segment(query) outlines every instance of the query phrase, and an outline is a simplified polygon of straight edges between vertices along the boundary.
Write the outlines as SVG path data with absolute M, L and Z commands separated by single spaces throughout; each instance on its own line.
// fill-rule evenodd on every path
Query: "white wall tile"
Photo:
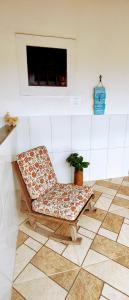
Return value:
M 125 137 L 126 121 L 126 115 L 112 115 L 110 118 L 109 135 L 109 148 L 118 147 L 123 147 L 124 145 Z
M 53 150 L 51 148 L 51 128 L 50 117 L 44 116 L 33 116 L 32 118 L 31 116 L 29 120 L 30 124 L 30 134 L 31 148 L 44 145 L 45 146 L 47 147 L 48 151 L 49 151 Z
M 0 146 L 0 155 L 8 156 L 12 157 L 14 153 L 15 155 L 17 152 L 17 128 L 15 128 L 9 135 L 5 140 Z
M 3 300 L 7 300 L 11 299 L 11 294 L 12 284 L 10 280 L 5 276 L 3 275 L 5 274 L 0 273 L 0 297 L 1 297 L 0 299 Z
M 125 147 L 129 147 L 129 114 L 127 117 L 126 130 L 126 134 L 125 143 Z
M 68 152 L 62 152 L 60 153 L 53 153 L 53 159 L 52 161 L 53 165 L 57 178 L 58 182 L 63 183 L 70 183 L 72 179 L 71 178 L 71 168 L 67 162 L 66 163 L 66 158 L 72 153 Z
M 91 116 L 72 116 L 72 151 L 74 151 L 74 149 L 85 150 L 90 148 L 90 139 L 91 133 L 90 134 L 91 123 Z
M 107 158 L 107 150 L 93 150 L 91 151 L 90 168 L 90 180 L 103 179 L 107 178 L 106 177 Z
M 0 239 L 0 274 L 2 274 L 5 276 L 11 281 L 13 277 L 14 266 L 15 260 L 16 243 L 17 233 L 17 229 L 14 227 L 10 228 L 12 229 L 9 228 L 5 230 L 5 227 L 3 231 L 4 232 L 4 236 L 1 236 Z
M 124 175 L 128 176 L 129 172 L 129 146 L 128 148 L 124 148 L 123 155 L 123 170 L 122 171 L 123 175 Z
M 18 153 L 20 153 L 29 149 L 30 149 L 30 131 L 29 118 L 27 117 L 20 117 L 18 122 L 17 129 L 17 134 L 18 146 L 17 144 L 18 148 Z
M 121 148 L 117 148 L 119 149 L 109 149 L 108 154 L 107 172 L 107 178 L 119 177 L 123 175 L 124 175 L 123 172 L 123 149 Z
M 63 116 L 55 116 L 51 117 L 52 135 L 52 146 L 53 152 L 60 151 L 70 151 L 71 149 L 71 117 Z
M 91 142 L 91 149 L 103 148 L 107 148 L 108 135 L 109 121 L 109 117 L 105 116 L 93 116 L 92 119 Z

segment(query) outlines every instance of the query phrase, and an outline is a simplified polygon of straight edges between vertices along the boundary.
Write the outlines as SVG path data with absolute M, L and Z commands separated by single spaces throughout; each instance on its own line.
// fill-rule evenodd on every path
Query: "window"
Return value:
M 28 79 L 28 85 L 31 86 L 55 86 L 66 87 L 67 85 L 67 50 L 65 49 L 53 48 L 44 47 L 28 46 L 26 47 L 27 57 Z

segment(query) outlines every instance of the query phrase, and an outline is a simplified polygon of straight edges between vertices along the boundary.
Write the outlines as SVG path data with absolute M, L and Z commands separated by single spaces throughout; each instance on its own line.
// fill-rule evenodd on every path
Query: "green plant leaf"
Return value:
M 72 153 L 72 154 L 68 156 L 66 160 L 70 165 L 71 166 L 75 167 L 75 170 L 78 170 L 76 171 L 81 170 L 82 172 L 83 168 L 87 168 L 89 166 L 89 162 L 83 161 L 83 157 L 81 155 L 80 157 L 78 153 Z

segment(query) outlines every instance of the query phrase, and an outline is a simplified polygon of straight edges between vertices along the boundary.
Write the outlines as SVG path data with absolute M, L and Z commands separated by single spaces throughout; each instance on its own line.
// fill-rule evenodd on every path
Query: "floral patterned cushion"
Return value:
M 40 213 L 64 219 L 71 220 L 75 220 L 84 206 L 87 202 L 93 193 L 92 189 L 86 186 L 78 186 L 71 184 L 56 184 L 48 193 L 44 195 L 40 195 L 37 199 L 32 202 L 32 209 L 37 212 Z
M 26 185 L 28 191 L 30 195 L 31 199 L 35 199 L 39 197 L 40 194 L 43 194 L 53 187 L 56 184 L 57 180 L 46 148 L 44 146 L 40 146 L 38 147 L 33 149 L 22 153 L 17 156 L 17 162 L 21 172 L 24 181 Z

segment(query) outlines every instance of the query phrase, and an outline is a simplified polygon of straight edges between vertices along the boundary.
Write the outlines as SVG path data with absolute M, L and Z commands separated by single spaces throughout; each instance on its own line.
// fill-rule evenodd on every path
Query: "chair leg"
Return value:
M 35 230 L 37 226 L 36 221 L 37 220 L 33 217 L 29 217 L 29 221 L 28 219 L 30 226 L 31 224 L 31 227 Z
M 70 228 L 70 232 L 72 240 L 72 241 L 76 241 L 77 237 L 77 231 L 76 226 L 71 225 Z
M 86 211 L 94 211 L 94 212 L 98 209 L 94 207 L 94 202 L 90 200 L 85 210 Z
M 80 244 L 82 240 L 83 239 L 79 237 L 78 239 L 77 237 L 77 231 L 78 225 L 77 224 L 73 225 L 74 224 L 69 224 L 70 226 L 70 231 L 72 242 L 77 243 L 75 244 Z

